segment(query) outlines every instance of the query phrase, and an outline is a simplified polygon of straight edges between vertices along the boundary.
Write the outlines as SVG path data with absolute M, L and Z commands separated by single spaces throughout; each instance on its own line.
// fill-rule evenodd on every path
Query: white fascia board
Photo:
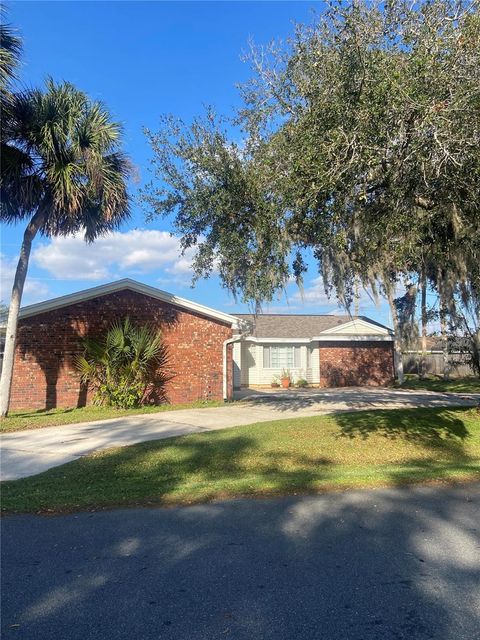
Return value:
M 314 339 L 306 338 L 259 338 L 251 336 L 245 336 L 245 341 L 256 342 L 254 343 L 285 344 L 306 344 L 312 341 Z
M 357 342 L 361 341 L 368 342 L 372 341 L 387 342 L 394 342 L 394 337 L 390 335 L 354 335 L 350 334 L 338 335 L 340 334 L 326 335 L 322 334 L 322 335 L 312 338 L 312 341 L 327 342 Z
M 308 344 L 314 342 L 320 342 L 324 341 L 333 342 L 347 342 L 370 341 L 384 341 L 389 342 L 393 341 L 393 337 L 389 335 L 351 335 L 353 334 L 335 335 L 322 335 L 311 338 L 259 338 L 250 336 L 246 336 L 244 340 L 256 343 L 275 344 Z
M 355 319 L 346 323 L 321 331 L 322 335 L 329 335 L 342 334 L 346 329 L 350 329 L 352 328 L 361 330 L 366 329 L 374 330 L 376 332 L 368 335 L 391 335 L 391 331 L 389 329 L 367 321 L 362 319 Z M 363 331 L 359 335 L 367 335 Z M 354 334 L 344 334 L 347 335 L 356 335 Z
M 30 317 L 35 315 L 78 303 L 112 293 L 124 290 L 134 291 L 187 310 L 196 312 L 200 314 L 226 323 L 236 328 L 238 324 L 238 318 L 231 315 L 174 295 L 151 286 L 129 279 L 123 279 L 118 281 L 94 287 L 81 291 L 24 307 L 19 312 L 19 319 Z

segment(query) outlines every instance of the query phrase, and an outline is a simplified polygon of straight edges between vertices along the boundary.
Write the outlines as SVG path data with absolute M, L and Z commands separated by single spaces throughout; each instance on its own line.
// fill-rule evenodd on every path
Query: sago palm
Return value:
M 8 410 L 19 309 L 33 240 L 38 233 L 50 237 L 83 232 L 86 241 L 91 242 L 98 236 L 115 229 L 129 216 L 129 200 L 126 184 L 131 165 L 120 150 L 121 127 L 111 120 L 110 114 L 102 104 L 90 100 L 85 94 L 66 82 L 57 84 L 48 79 L 44 91 L 34 90 L 13 94 L 10 99 L 8 112 L 3 126 L 1 187 L 1 221 L 8 223 L 28 221 L 24 234 L 13 286 L 8 320 L 2 376 L 0 386 L 0 415 L 5 416 Z
M 166 371 L 168 361 L 166 349 L 162 342 L 160 333 L 148 325 L 134 326 L 127 317 L 124 321 L 114 323 L 103 336 L 86 338 L 84 355 L 77 357 L 75 363 L 84 383 L 89 383 L 94 392 L 94 402 L 126 408 L 136 406 L 150 399 L 153 392 L 160 399 L 164 393 L 164 387 L 169 378 Z

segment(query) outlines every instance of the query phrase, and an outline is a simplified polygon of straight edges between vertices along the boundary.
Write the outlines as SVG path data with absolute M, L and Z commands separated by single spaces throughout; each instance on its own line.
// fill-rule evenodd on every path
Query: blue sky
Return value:
M 149 176 L 150 149 L 142 132 L 144 126 L 156 130 L 160 114 L 172 113 L 188 121 L 211 103 L 219 113 L 230 113 L 240 99 L 235 84 L 250 76 L 249 66 L 240 60 L 251 39 L 260 44 L 291 34 L 294 22 L 311 21 L 315 10 L 321 12 L 322 2 L 61 2 L 8 2 L 9 20 L 24 38 L 24 53 L 21 78 L 28 85 L 40 85 L 46 76 L 70 81 L 94 98 L 104 101 L 116 119 L 123 123 L 126 149 L 138 169 L 140 183 L 132 186 L 132 194 Z M 49 240 L 36 238 L 24 299 L 25 304 L 68 293 L 123 277 L 130 277 L 213 307 L 231 312 L 244 310 L 245 306 L 235 304 L 216 277 L 198 283 L 194 289 L 189 288 L 191 273 L 188 257 L 179 256 L 178 241 L 170 236 L 169 220 L 159 219 L 147 224 L 141 207 L 134 204 L 132 220 L 117 233 L 86 248 L 81 238 Z M 270 307 L 271 311 L 302 313 L 334 312 L 337 308 L 336 301 L 326 299 L 321 281 L 312 262 L 302 297 L 295 286 Z M 23 230 L 19 227 L 2 227 L 2 299 L 6 300 Z M 389 323 L 385 305 L 376 308 L 367 296 L 362 296 L 360 311 L 364 314 Z

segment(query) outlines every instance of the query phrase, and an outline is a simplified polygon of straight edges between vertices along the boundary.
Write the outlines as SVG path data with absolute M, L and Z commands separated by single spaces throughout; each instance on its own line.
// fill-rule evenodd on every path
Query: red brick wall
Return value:
M 393 357 L 393 343 L 372 341 L 355 343 L 349 342 L 321 342 L 319 346 L 320 360 L 320 387 L 356 386 L 361 385 L 384 386 L 392 383 L 394 378 Z
M 20 321 L 16 351 L 11 401 L 11 409 L 35 409 L 82 406 L 90 398 L 89 392 L 81 387 L 79 377 L 73 364 L 74 356 L 82 352 L 82 337 L 86 335 L 100 335 L 116 320 L 120 320 L 128 315 L 132 321 L 138 324 L 152 323 L 161 330 L 169 355 L 169 368 L 173 376 L 166 389 L 168 401 L 172 403 L 189 402 L 199 399 L 223 399 L 223 341 L 232 336 L 232 328 L 226 324 L 157 300 L 142 294 L 126 290 L 106 295 L 67 307 L 43 313 Z

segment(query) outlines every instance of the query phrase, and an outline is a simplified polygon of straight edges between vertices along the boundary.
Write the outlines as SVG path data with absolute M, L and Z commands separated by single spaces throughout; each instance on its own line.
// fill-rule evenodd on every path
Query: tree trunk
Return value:
M 476 330 L 472 339 L 472 368 L 475 374 L 480 378 L 480 328 Z
M 27 273 L 32 242 L 43 222 L 44 218 L 44 214 L 37 211 L 32 218 L 25 231 L 21 248 L 13 285 L 7 323 L 5 347 L 3 361 L 2 372 L 0 382 L 0 413 L 1 417 L 6 417 L 8 413 L 13 372 L 18 319 L 22 296 Z
M 403 360 L 400 328 L 398 320 L 398 315 L 391 288 L 387 286 L 385 288 L 388 302 L 390 307 L 394 329 L 394 356 L 395 378 L 399 384 L 403 384 L 404 380 Z
M 424 379 L 427 373 L 426 368 L 427 334 L 427 282 L 425 265 L 423 264 L 421 274 L 421 344 L 422 354 L 420 364 L 420 379 Z
M 440 328 L 442 344 L 443 360 L 444 365 L 443 370 L 443 376 L 444 380 L 450 380 L 450 365 L 448 347 L 447 316 L 448 304 L 447 306 L 445 287 L 442 273 L 439 271 L 437 278 L 437 284 L 439 296 L 439 310 Z

